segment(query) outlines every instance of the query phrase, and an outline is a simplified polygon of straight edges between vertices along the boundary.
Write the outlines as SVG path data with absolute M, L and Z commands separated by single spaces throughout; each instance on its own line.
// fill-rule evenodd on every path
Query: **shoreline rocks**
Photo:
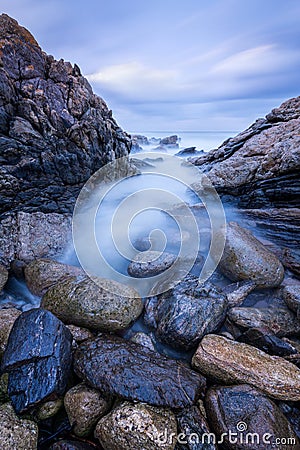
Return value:
M 192 359 L 192 366 L 201 373 L 225 384 L 247 383 L 259 389 L 271 398 L 283 400 L 300 401 L 300 370 L 293 364 L 280 357 L 271 356 L 249 345 L 230 340 L 222 336 L 216 335 L 207 335 L 202 339 L 197 350 Z

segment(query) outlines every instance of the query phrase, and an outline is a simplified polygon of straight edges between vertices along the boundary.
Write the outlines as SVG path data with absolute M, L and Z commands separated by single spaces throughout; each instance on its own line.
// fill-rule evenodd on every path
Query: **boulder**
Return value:
M 178 143 L 179 139 L 177 135 L 173 135 L 160 139 L 160 145 L 163 146 L 167 146 L 173 148 L 178 148 Z
M 143 346 L 115 336 L 102 335 L 95 339 L 82 343 L 74 354 L 74 372 L 89 385 L 107 394 L 116 395 L 125 399 L 144 402 L 156 406 L 164 406 L 179 409 L 183 408 L 194 403 L 203 392 L 205 388 L 205 378 L 182 363 L 163 356 Z
M 218 440 L 222 440 L 227 449 L 238 450 L 271 450 L 275 448 L 279 450 L 294 449 L 300 446 L 297 436 L 288 420 L 276 404 L 265 396 L 258 390 L 246 384 L 235 386 L 219 386 L 208 389 L 205 401 L 208 418 L 210 425 L 217 435 Z M 286 442 L 275 444 L 276 439 L 286 438 Z M 294 440 L 288 444 L 287 438 Z
M 280 357 L 271 356 L 256 348 L 246 344 L 233 341 L 221 336 L 211 334 L 204 337 L 200 343 L 198 348 L 192 359 L 192 366 L 206 376 L 211 377 L 219 382 L 226 384 L 236 384 L 247 383 L 259 389 L 271 398 L 285 400 L 300 401 L 300 370 L 293 364 Z
M 6 403 L 0 406 L 0 437 L 2 449 L 17 450 L 36 450 L 38 442 L 38 427 L 36 423 L 30 420 L 19 418 L 16 414 L 10 403 Z
M 108 331 L 113 331 L 125 329 L 141 314 L 143 306 L 141 298 L 133 288 L 121 284 L 112 280 L 97 278 L 92 279 L 87 277 L 70 277 L 48 289 L 42 299 L 41 306 L 54 314 L 65 323 L 72 324 L 97 330 Z
M 79 437 L 88 435 L 101 417 L 109 410 L 110 403 L 99 391 L 88 386 L 83 383 L 71 388 L 66 394 L 64 398 L 64 404 L 70 423 L 73 428 L 73 432 Z
M 178 429 L 177 438 L 178 442 L 174 450 L 217 450 L 216 442 L 216 438 L 210 430 L 206 419 L 200 411 L 198 407 L 194 406 L 186 409 L 176 415 Z
M 28 288 L 34 295 L 41 296 L 52 286 L 70 276 L 77 276 L 86 274 L 81 268 L 65 264 L 46 258 L 42 258 L 40 259 L 34 260 L 27 265 L 24 270 L 25 276 L 25 280 Z
M 297 354 L 298 352 L 297 348 L 291 343 L 284 340 L 275 335 L 271 330 L 265 327 L 259 328 L 251 328 L 242 333 L 237 339 L 239 342 L 243 342 L 250 345 L 260 349 L 269 354 L 284 357 Z
M 281 337 L 285 336 L 298 335 L 300 334 L 300 323 L 295 314 L 286 307 L 282 306 L 272 305 L 271 306 L 262 308 L 250 307 L 235 307 L 230 309 L 228 313 L 228 319 L 233 323 L 244 330 L 246 329 L 266 327 L 277 336 Z
M 8 279 L 8 272 L 4 266 L 0 265 L 0 292 L 1 292 L 6 283 Z
M 66 388 L 72 360 L 71 348 L 72 336 L 70 332 L 61 321 L 48 311 L 38 308 L 23 313 L 18 317 L 14 324 L 9 337 L 6 349 L 3 356 L 1 370 L 9 373 L 8 394 L 17 413 L 23 412 L 49 398 L 53 399 L 63 394 Z
M 176 440 L 177 429 L 175 416 L 171 410 L 154 407 L 140 402 L 135 404 L 128 402 L 124 402 L 114 409 L 99 421 L 95 431 L 95 435 L 99 440 L 103 448 L 114 450 L 131 450 L 135 449 L 152 450 L 154 449 L 173 450 L 175 446 Z
M 7 308 L 3 309 L 0 309 L 0 356 L 2 355 L 5 350 L 11 330 L 16 320 L 20 315 L 21 311 L 15 308 Z
M 227 302 L 226 297 L 220 290 L 210 283 L 201 284 L 198 278 L 192 275 L 187 275 L 184 280 L 179 283 L 172 289 L 158 296 L 157 299 L 149 298 L 146 303 L 145 308 L 145 317 L 146 323 L 153 326 L 156 330 L 156 335 L 159 340 L 173 347 L 188 350 L 196 346 L 200 341 L 204 335 L 218 330 L 225 319 L 227 308 Z
M 253 280 L 259 288 L 269 288 L 276 287 L 281 284 L 284 276 L 284 270 L 282 265 L 276 256 L 265 247 L 259 240 L 254 237 L 250 231 L 241 227 L 236 222 L 230 222 L 227 226 L 225 248 L 220 262 L 219 267 L 223 274 L 233 281 L 246 280 Z
M 283 287 L 282 292 L 283 298 L 289 308 L 293 311 L 299 316 L 300 310 L 300 283 L 292 285 L 287 285 Z
M 177 258 L 176 255 L 171 254 L 166 252 L 162 253 L 157 251 L 143 251 L 138 253 L 131 263 L 129 265 L 127 270 L 129 275 L 133 277 L 140 278 L 146 278 L 155 276 L 160 274 L 170 268 L 175 262 Z
M 82 186 L 96 170 L 116 158 L 128 155 L 131 144 L 129 136 L 118 126 L 106 104 L 101 98 L 94 94 L 88 80 L 82 76 L 79 67 L 63 60 L 56 61 L 53 57 L 44 53 L 32 35 L 24 28 L 6 14 L 1 14 L 0 19 L 1 59 L 0 64 L 0 96 L 1 100 L 0 115 L 1 154 L 2 162 L 0 178 L 0 214 L 9 211 L 23 210 L 32 212 L 39 211 L 46 213 L 72 213 L 75 201 Z

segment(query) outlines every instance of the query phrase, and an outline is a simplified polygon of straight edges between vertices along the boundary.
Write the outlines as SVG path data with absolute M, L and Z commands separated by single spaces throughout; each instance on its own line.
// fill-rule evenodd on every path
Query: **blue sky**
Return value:
M 132 0 L 89 0 L 83 1 L 71 0 L 0 0 L 2 11 L 14 17 L 34 35 L 44 50 L 58 58 L 63 58 L 79 65 L 97 93 L 107 102 L 119 124 L 128 131 L 243 130 L 258 117 L 262 117 L 284 100 L 300 94 L 300 0 L 154 0 L 147 2 Z

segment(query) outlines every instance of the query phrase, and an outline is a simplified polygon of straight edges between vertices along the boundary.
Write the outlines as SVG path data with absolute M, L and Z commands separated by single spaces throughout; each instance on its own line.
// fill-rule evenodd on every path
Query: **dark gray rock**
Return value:
M 282 292 L 283 298 L 289 308 L 293 311 L 299 315 L 300 309 L 300 284 L 298 281 L 298 283 L 286 285 L 282 290 Z
M 60 440 L 49 447 L 49 450 L 94 450 L 97 448 L 99 449 L 100 447 L 95 447 L 95 445 L 89 444 L 85 442 L 78 441 L 72 440 Z
M 233 307 L 228 313 L 228 319 L 237 326 L 243 329 L 267 327 L 271 331 L 277 336 L 281 337 L 285 336 L 298 335 L 300 334 L 300 322 L 292 311 L 290 311 L 287 307 L 274 305 L 269 307 L 262 308 L 248 307 Z
M 191 156 L 199 156 L 204 154 L 204 151 L 202 150 L 196 150 L 196 147 L 189 147 L 182 150 L 175 154 L 175 156 L 180 156 L 178 157 L 184 156 L 182 157 Z
M 210 283 L 201 284 L 196 276 L 188 275 L 186 278 L 172 289 L 156 297 L 150 297 L 147 301 L 145 307 L 145 322 L 156 329 L 156 335 L 159 340 L 169 345 L 187 350 L 196 346 L 205 334 L 211 333 L 217 330 L 221 325 L 225 319 L 227 308 L 227 300 L 225 295 L 217 288 Z
M 206 400 L 206 409 L 210 426 L 216 433 L 219 440 L 223 433 L 228 433 L 224 437 L 225 448 L 235 450 L 270 450 L 275 448 L 279 450 L 291 450 L 299 447 L 299 441 L 292 427 L 278 406 L 259 391 L 247 384 L 235 386 L 223 386 L 211 388 L 207 393 Z M 277 444 L 274 448 L 275 438 L 291 438 L 295 439 L 294 444 Z M 236 434 L 229 438 L 229 432 Z M 246 442 L 246 437 L 248 433 L 248 442 Z M 235 443 L 233 438 L 237 438 Z
M 217 446 L 215 445 L 214 440 L 209 436 L 203 436 L 211 433 L 207 421 L 198 408 L 194 406 L 186 409 L 179 413 L 176 417 L 177 418 L 178 430 L 177 434 L 180 438 L 174 450 L 216 450 Z
M 194 403 L 205 388 L 205 380 L 203 376 L 195 372 L 180 362 L 171 359 L 158 354 L 147 348 L 140 345 L 115 336 L 102 335 L 94 340 L 82 343 L 74 355 L 74 369 L 77 375 L 93 387 L 98 389 L 105 393 L 116 395 L 128 400 L 136 400 L 157 406 L 167 406 L 173 408 L 183 408 Z
M 62 395 L 65 391 L 72 361 L 71 349 L 72 335 L 62 322 L 51 313 L 39 308 L 22 313 L 15 322 L 9 337 L 6 350 L 3 356 L 1 368 L 2 372 L 9 372 L 8 393 L 17 413 L 23 412 L 47 398 Z
M 94 94 L 88 82 L 81 74 L 79 67 L 63 60 L 57 61 L 51 56 L 44 53 L 32 35 L 6 14 L 1 14 L 0 20 L 1 57 L 0 62 L 0 144 L 1 148 L 0 191 L 0 214 L 12 210 L 70 213 L 82 185 L 96 170 L 116 158 L 128 155 L 131 144 L 129 136 L 123 132 L 112 117 L 112 113 L 102 99 Z
M 298 353 L 297 349 L 290 343 L 285 341 L 281 339 L 277 336 L 271 331 L 267 328 L 250 328 L 250 329 L 241 334 L 237 339 L 239 342 L 243 342 L 251 345 L 264 351 L 265 352 L 270 354 L 284 357 Z
M 161 139 L 160 141 L 160 145 L 162 146 L 166 146 L 174 148 L 177 148 L 178 146 L 178 141 L 179 139 L 177 135 L 172 135 Z
M 137 254 L 137 255 L 129 265 L 127 271 L 130 276 L 138 278 L 143 278 L 152 277 L 158 275 L 171 267 L 175 263 L 177 256 L 166 252 L 161 254 L 161 252 L 153 251 L 144 251 Z

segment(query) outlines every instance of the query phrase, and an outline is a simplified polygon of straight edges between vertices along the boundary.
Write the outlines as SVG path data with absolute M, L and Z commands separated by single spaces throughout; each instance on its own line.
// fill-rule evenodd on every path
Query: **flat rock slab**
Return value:
M 102 335 L 94 340 L 82 343 L 74 355 L 74 369 L 77 375 L 93 387 L 105 393 L 113 394 L 128 400 L 136 400 L 157 406 L 166 406 L 179 409 L 193 404 L 203 392 L 206 384 L 205 378 L 180 362 L 168 358 L 138 344 L 113 336 Z
M 2 372 L 9 372 L 8 393 L 17 413 L 24 412 L 30 407 L 37 404 L 51 396 L 61 396 L 65 391 L 72 361 L 71 347 L 72 343 L 72 334 L 61 321 L 48 311 L 38 308 L 22 313 L 14 323 L 2 361 Z
M 246 383 L 256 387 L 272 398 L 284 400 L 296 401 L 300 401 L 300 370 L 293 364 L 280 357 L 271 356 L 256 348 L 246 344 L 230 340 L 222 336 L 210 334 L 204 337 L 200 343 L 192 361 L 192 365 L 203 374 L 223 383 L 228 384 Z
M 226 448 L 234 450 L 262 450 L 281 449 L 289 450 L 300 448 L 298 438 L 291 425 L 283 413 L 275 403 L 266 397 L 259 391 L 248 385 L 246 384 L 235 386 L 220 386 L 209 389 L 206 398 L 206 409 L 209 421 L 219 440 L 223 434 Z M 294 438 L 294 444 L 275 445 L 275 438 Z M 231 437 L 236 437 L 237 441 L 229 440 L 228 432 L 235 433 Z M 251 439 L 246 443 L 247 436 Z

